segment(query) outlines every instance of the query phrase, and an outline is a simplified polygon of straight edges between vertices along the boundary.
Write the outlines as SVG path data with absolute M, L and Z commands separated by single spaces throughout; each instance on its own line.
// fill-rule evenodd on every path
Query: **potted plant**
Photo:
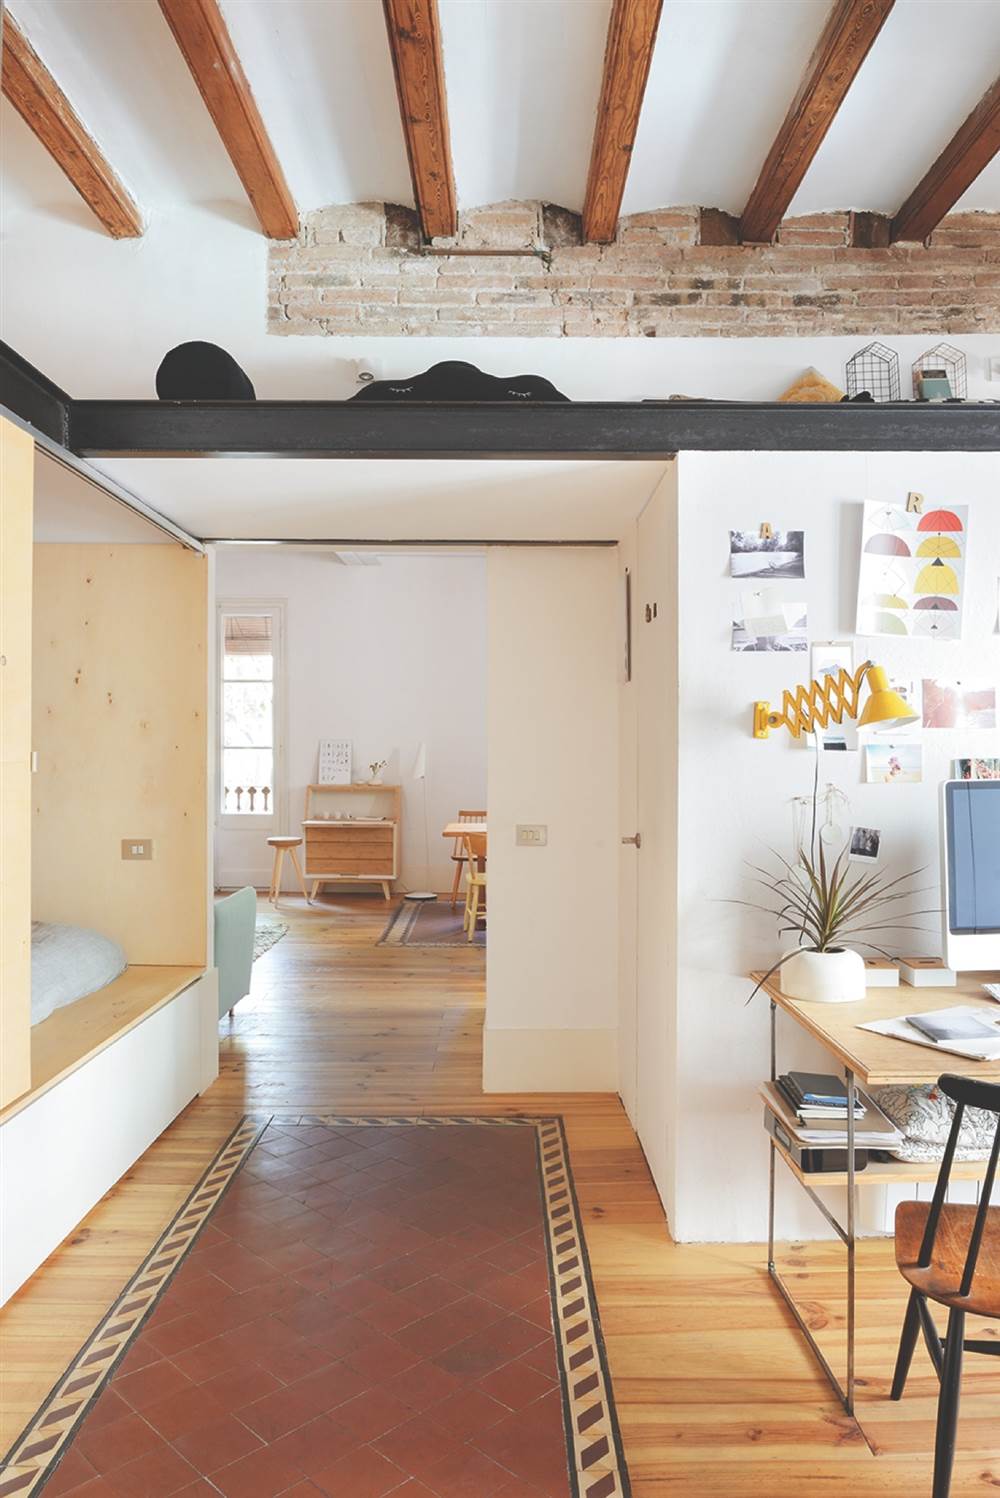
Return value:
M 911 883 L 922 871 L 912 871 L 891 879 L 881 872 L 853 872 L 846 847 L 830 861 L 822 838 L 817 839 L 814 832 L 809 849 L 801 849 L 794 864 L 776 854 L 781 870 L 754 867 L 757 882 L 768 892 L 769 901 L 737 901 L 776 916 L 780 935 L 793 934 L 798 944 L 783 954 L 752 992 L 754 997 L 766 979 L 779 971 L 781 991 L 795 999 L 819 1002 L 857 1002 L 866 996 L 866 969 L 858 947 L 891 956 L 872 936 L 887 930 L 922 930 L 907 923 L 915 916 L 932 912 L 899 908 L 918 893 Z
M 382 782 L 382 773 L 389 761 L 383 759 L 370 762 L 369 767 L 370 775 L 368 783 L 372 785 L 380 785 Z

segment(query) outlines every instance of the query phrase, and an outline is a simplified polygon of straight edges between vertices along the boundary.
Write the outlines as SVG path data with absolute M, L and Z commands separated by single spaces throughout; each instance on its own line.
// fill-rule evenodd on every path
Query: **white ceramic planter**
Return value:
M 866 975 L 864 961 L 857 952 L 847 949 L 825 952 L 801 948 L 785 961 L 778 971 L 779 985 L 782 993 L 798 1000 L 822 1003 L 858 1002 L 866 997 Z

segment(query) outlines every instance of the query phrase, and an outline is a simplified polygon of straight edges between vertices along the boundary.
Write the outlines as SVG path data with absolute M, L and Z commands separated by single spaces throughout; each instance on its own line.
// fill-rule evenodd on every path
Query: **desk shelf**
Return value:
M 936 1181 L 941 1162 L 916 1163 L 893 1160 L 888 1162 L 870 1162 L 866 1168 L 856 1173 L 855 1184 L 859 1187 L 867 1185 L 896 1185 Z M 800 1183 L 815 1190 L 827 1187 L 843 1187 L 849 1184 L 848 1172 L 828 1172 L 802 1171 L 779 1141 L 773 1140 L 774 1148 Z M 957 1162 L 952 1167 L 951 1180 L 983 1180 L 987 1161 Z
M 302 825 L 305 845 L 305 876 L 312 884 L 311 898 L 315 899 L 322 885 L 340 882 L 380 884 L 387 901 L 390 897 L 390 886 L 399 876 L 401 804 L 401 788 L 397 785 L 352 784 L 348 785 L 317 784 L 307 787 L 305 815 Z

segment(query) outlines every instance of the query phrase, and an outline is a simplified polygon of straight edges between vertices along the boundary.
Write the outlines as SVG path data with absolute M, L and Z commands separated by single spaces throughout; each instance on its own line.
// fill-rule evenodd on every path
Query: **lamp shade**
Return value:
M 879 666 L 872 666 L 868 672 L 867 679 L 870 695 L 858 721 L 859 727 L 878 726 L 901 728 L 917 721 L 917 715 L 901 695 L 890 688 L 886 671 Z

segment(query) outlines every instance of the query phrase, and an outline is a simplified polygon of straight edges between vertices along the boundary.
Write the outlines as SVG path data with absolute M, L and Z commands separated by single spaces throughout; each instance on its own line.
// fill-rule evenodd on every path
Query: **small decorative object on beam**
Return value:
M 254 786 L 250 786 L 247 791 L 249 799 L 249 809 L 251 813 L 255 811 L 255 800 L 257 793 L 257 788 Z
M 219 346 L 204 341 L 188 341 L 171 349 L 162 359 L 156 374 L 156 391 L 159 399 L 177 401 L 221 400 L 230 401 L 252 401 L 256 399 L 254 387 L 249 378 L 231 355 Z
M 351 402 L 508 402 L 569 401 L 550 381 L 538 375 L 494 376 L 465 361 L 442 361 L 424 372 L 405 379 L 373 380 L 351 397 Z
M 268 812 L 269 806 L 269 799 L 271 792 L 271 788 L 267 786 L 262 788 L 261 792 L 263 799 L 263 807 L 265 814 Z
M 868 392 L 874 401 L 882 403 L 900 401 L 900 385 L 899 362 L 897 354 L 883 344 L 876 341 L 865 346 L 847 362 L 846 369 L 847 395 L 852 399 Z
M 923 400 L 956 398 L 967 399 L 967 363 L 965 355 L 955 346 L 942 342 L 929 349 L 916 360 L 912 367 L 914 396 Z M 948 388 L 929 384 L 930 379 L 946 381 Z
M 236 808 L 237 812 L 241 812 L 242 797 L 244 793 L 244 788 L 240 786 L 235 787 L 236 803 Z

